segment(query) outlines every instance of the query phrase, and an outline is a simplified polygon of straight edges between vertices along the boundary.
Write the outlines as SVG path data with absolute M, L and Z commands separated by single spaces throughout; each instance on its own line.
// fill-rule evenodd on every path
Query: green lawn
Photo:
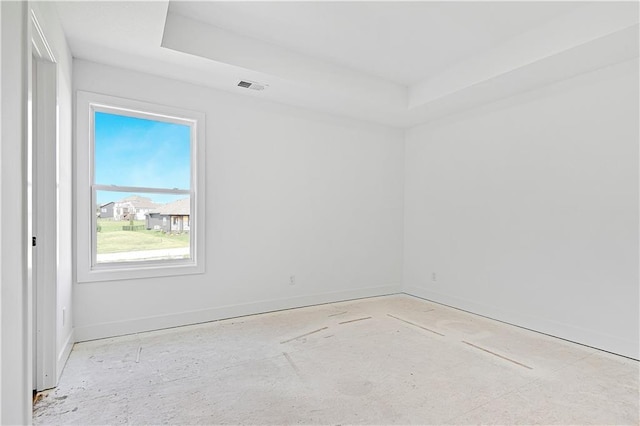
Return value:
M 123 231 L 121 227 L 130 225 L 129 221 L 120 221 L 104 220 L 98 219 L 98 225 L 100 230 L 97 234 L 97 254 L 147 250 L 188 247 L 189 245 L 189 233 L 177 234 L 166 234 L 162 232 L 153 230 Z M 134 221 L 132 225 L 144 225 L 144 221 Z

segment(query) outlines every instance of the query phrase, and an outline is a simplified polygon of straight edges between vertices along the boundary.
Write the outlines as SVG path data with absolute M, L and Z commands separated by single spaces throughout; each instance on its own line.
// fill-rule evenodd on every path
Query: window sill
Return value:
M 78 283 L 85 283 L 107 281 L 132 280 L 150 278 L 155 278 L 197 274 L 201 274 L 205 272 L 204 265 L 198 265 L 193 262 L 177 262 L 173 264 L 170 262 L 151 262 L 144 265 L 137 263 L 130 265 L 125 264 L 121 265 L 108 264 L 100 265 L 86 272 L 78 274 Z

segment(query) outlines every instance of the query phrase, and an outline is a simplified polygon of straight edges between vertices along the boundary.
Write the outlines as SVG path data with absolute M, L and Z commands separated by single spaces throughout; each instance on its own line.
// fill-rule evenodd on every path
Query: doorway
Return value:
M 55 58 L 46 40 L 34 13 L 32 11 L 30 18 L 31 52 L 29 91 L 29 130 L 30 134 L 26 157 L 27 167 L 27 232 L 32 244 L 27 256 L 29 288 L 31 289 L 31 321 L 32 387 L 35 392 L 55 387 L 57 383 L 57 344 L 56 340 L 58 319 L 56 315 L 57 297 L 57 148 L 57 67 Z

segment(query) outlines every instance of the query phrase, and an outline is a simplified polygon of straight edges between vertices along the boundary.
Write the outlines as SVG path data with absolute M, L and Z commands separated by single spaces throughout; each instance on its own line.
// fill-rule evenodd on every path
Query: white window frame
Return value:
M 75 187 L 76 257 L 77 271 L 77 279 L 78 283 L 101 281 L 124 280 L 203 273 L 205 269 L 205 118 L 203 113 L 106 95 L 82 91 L 78 91 L 76 100 Z M 128 187 L 120 186 L 116 187 L 94 183 L 94 120 L 95 112 L 104 112 L 174 123 L 191 126 L 191 186 L 189 190 Z M 96 190 L 111 190 L 115 188 L 121 191 L 130 190 L 142 190 L 154 193 L 170 193 L 190 195 L 191 222 L 195 225 L 190 227 L 190 259 L 170 259 L 158 261 L 141 261 L 102 263 L 96 263 Z

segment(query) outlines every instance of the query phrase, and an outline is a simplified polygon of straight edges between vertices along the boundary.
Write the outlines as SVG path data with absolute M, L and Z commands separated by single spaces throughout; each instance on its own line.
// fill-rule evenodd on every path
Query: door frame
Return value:
M 57 225 L 58 200 L 57 153 L 58 134 L 57 111 L 57 66 L 56 59 L 33 9 L 29 7 L 29 69 L 28 90 L 31 108 L 28 115 L 29 145 L 27 160 L 28 179 L 31 183 L 31 195 L 28 201 L 28 216 L 30 237 L 36 237 L 36 245 L 31 247 L 28 277 L 31 279 L 32 294 L 30 298 L 32 305 L 30 318 L 32 322 L 30 329 L 33 334 L 29 340 L 34 346 L 31 351 L 33 358 L 33 387 L 38 391 L 56 387 L 59 373 L 57 362 L 57 330 L 58 326 L 57 307 Z

